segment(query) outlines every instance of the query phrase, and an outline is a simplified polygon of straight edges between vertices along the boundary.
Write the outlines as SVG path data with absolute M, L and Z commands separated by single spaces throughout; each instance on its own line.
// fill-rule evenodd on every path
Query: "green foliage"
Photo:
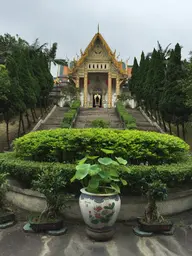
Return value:
M 109 157 L 106 157 L 100 158 L 97 156 L 88 157 L 90 156 L 84 158 L 80 161 L 76 167 L 76 172 L 72 179 L 71 178 L 72 183 L 76 179 L 81 181 L 82 185 L 85 187 L 88 192 L 95 193 L 109 193 L 109 188 L 117 193 L 120 193 L 120 188 L 117 184 L 121 182 L 123 185 L 127 185 L 127 182 L 121 178 L 123 172 L 127 171 L 128 173 L 129 169 L 125 166 L 122 170 L 121 168 L 116 169 L 112 167 L 117 166 L 123 165 L 123 166 L 127 165 L 127 161 L 119 157 L 114 157 L 114 159 Z M 97 159 L 96 163 L 91 164 L 85 162 L 91 162 Z M 110 150 L 109 155 L 113 154 L 114 152 Z M 101 150 L 105 153 L 107 153 L 107 151 L 105 150 Z
M 74 100 L 71 106 L 71 109 L 77 109 L 75 110 L 79 109 L 81 104 L 80 100 Z
M 177 135 L 180 136 L 180 125 L 182 128 L 182 136 L 185 140 L 185 123 L 187 123 L 192 113 L 192 108 L 190 104 L 190 89 L 191 79 L 188 70 L 185 65 L 185 61 L 181 61 L 181 46 L 177 43 L 173 49 L 169 49 L 169 44 L 164 51 L 158 41 L 158 48 L 152 50 L 154 51 L 146 56 L 142 51 L 139 66 L 136 59 L 134 59 L 134 63 L 132 71 L 132 76 L 129 82 L 129 88 L 133 97 L 136 101 L 138 106 L 142 107 L 148 116 L 158 122 L 161 127 L 162 125 L 166 133 L 167 129 L 166 123 L 168 123 L 170 135 L 172 133 L 171 124 L 177 127 Z
M 109 122 L 106 121 L 100 118 L 93 120 L 91 124 L 92 127 L 95 128 L 108 128 L 109 126 Z
M 67 113 L 64 114 L 64 118 L 61 125 L 61 128 L 71 128 L 73 122 L 78 113 L 80 106 L 80 101 L 78 100 L 74 100 L 70 108 Z
M 61 129 L 41 131 L 30 133 L 14 141 L 14 149 L 18 157 L 27 158 L 38 161 L 45 161 L 66 162 L 71 163 L 81 159 L 86 155 L 96 155 L 101 156 L 101 148 L 107 148 L 113 150 L 115 156 L 124 158 L 131 164 L 147 164 L 151 165 L 156 164 L 160 164 L 178 162 L 185 157 L 189 149 L 189 145 L 182 140 L 174 136 L 152 132 L 147 132 L 135 130 L 124 130 L 102 129 Z
M 118 101 L 116 105 L 116 108 L 119 115 L 124 124 L 126 129 L 136 129 L 136 122 L 134 118 L 128 113 L 125 107 L 122 102 Z
M 143 194 L 143 188 L 146 188 L 146 185 L 158 180 L 167 185 L 168 188 L 173 188 L 192 185 L 192 159 L 190 156 L 186 161 L 180 162 L 176 164 L 164 165 L 149 166 L 145 165 L 128 165 L 129 172 L 123 172 L 122 175 L 122 179 L 126 181 L 129 184 L 125 185 L 119 183 L 122 195 L 128 195 L 133 194 L 138 195 Z M 45 171 L 54 179 L 53 175 L 56 173 L 60 173 L 63 178 L 62 182 L 66 182 L 66 186 L 62 188 L 64 192 L 62 193 L 69 193 L 78 194 L 80 189 L 81 185 L 78 181 L 71 183 L 71 178 L 75 175 L 76 171 L 76 165 L 70 164 L 53 163 L 43 162 L 45 163 L 23 160 L 17 158 L 14 153 L 0 153 L 0 174 L 6 173 L 23 183 L 27 188 L 31 188 L 33 181 L 39 180 L 39 175 Z M 109 166 L 113 173 L 114 169 L 122 172 L 123 166 Z
M 147 183 L 147 192 L 148 198 L 149 196 L 152 200 L 157 201 L 164 201 L 167 197 L 167 188 L 166 184 L 162 183 L 161 181 L 157 180 L 158 181 L 154 181 L 151 183 Z
M 6 173 L 1 173 L 0 171 L 0 210 L 3 206 L 4 202 L 5 190 L 3 186 L 5 184 L 7 175 Z
M 33 188 L 46 196 L 47 208 L 45 212 L 42 213 L 42 215 L 46 215 L 47 218 L 51 216 L 52 217 L 57 217 L 61 210 L 66 206 L 65 202 L 67 198 L 65 194 L 66 181 L 64 177 L 65 173 L 62 169 L 53 169 L 50 173 L 50 169 L 45 169 L 38 175 L 38 179 L 33 181 Z

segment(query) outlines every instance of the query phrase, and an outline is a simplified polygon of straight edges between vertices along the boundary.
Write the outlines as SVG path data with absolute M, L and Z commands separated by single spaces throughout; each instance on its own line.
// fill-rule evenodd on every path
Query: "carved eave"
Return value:
M 108 54 L 111 58 L 112 62 L 120 74 L 124 76 L 125 74 L 126 76 L 126 70 L 123 70 L 122 67 L 122 62 L 117 61 L 116 57 L 115 56 L 115 52 L 113 53 L 109 46 L 101 34 L 98 32 L 92 39 L 91 41 L 85 50 L 82 54 L 81 58 L 77 61 L 75 66 L 70 70 L 71 75 L 72 74 L 76 73 L 79 67 L 84 63 L 86 58 L 88 55 L 90 51 L 94 46 L 97 39 L 99 38 L 102 43 L 104 46 Z

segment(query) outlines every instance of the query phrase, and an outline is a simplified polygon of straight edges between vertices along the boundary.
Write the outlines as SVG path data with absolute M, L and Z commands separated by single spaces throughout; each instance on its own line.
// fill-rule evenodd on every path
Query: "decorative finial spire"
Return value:
M 99 22 L 98 24 L 98 34 L 99 32 Z

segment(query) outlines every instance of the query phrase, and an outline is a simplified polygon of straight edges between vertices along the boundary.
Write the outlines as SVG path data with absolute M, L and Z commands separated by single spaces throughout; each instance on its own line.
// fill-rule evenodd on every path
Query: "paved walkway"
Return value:
M 68 110 L 70 108 L 64 107 L 56 107 L 56 108 L 46 121 L 45 123 L 41 124 L 39 128 L 37 129 L 40 130 L 46 130 L 60 128 L 64 117 L 64 115 Z
M 132 227 L 135 223 L 117 223 L 117 231 L 114 239 L 108 242 L 95 242 L 88 239 L 85 234 L 83 224 L 76 224 L 73 222 L 67 224 L 68 228 L 68 231 L 64 236 L 54 237 L 38 234 L 27 234 L 22 231 L 23 223 L 19 223 L 15 226 L 2 231 L 0 231 L 0 256 L 192 256 L 192 228 L 189 227 L 192 223 L 192 211 L 191 211 L 172 218 L 176 225 L 176 230 L 174 236 L 158 236 L 150 238 L 141 238 L 134 235 L 132 231 Z
M 149 122 L 142 114 L 139 110 L 135 109 L 128 108 L 127 110 L 129 114 L 130 114 L 135 118 L 138 131 L 139 130 L 150 131 L 154 131 L 158 132 L 157 128 L 149 123 Z

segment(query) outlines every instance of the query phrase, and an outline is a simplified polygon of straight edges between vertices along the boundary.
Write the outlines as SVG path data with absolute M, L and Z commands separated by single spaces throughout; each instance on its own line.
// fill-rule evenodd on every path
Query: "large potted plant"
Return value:
M 127 182 L 121 178 L 123 173 L 129 170 L 127 166 L 127 161 L 119 157 L 96 157 L 86 157 L 80 161 L 76 167 L 76 172 L 74 176 L 71 180 L 72 182 L 77 179 L 77 180 L 81 181 L 83 187 L 81 190 L 81 194 L 79 200 L 80 209 L 86 226 L 87 235 L 95 240 L 100 241 L 108 240 L 113 237 L 114 231 L 114 224 L 118 216 L 120 210 L 121 204 L 120 195 L 119 197 L 120 190 L 119 183 L 120 183 L 126 186 Z M 113 154 L 112 150 L 103 149 L 102 151 L 107 154 Z
M 62 171 L 58 170 L 52 170 L 51 172 L 48 170 L 44 170 L 39 176 L 37 180 L 33 182 L 33 188 L 37 190 L 45 196 L 46 202 L 46 207 L 44 211 L 39 214 L 31 215 L 29 219 L 29 226 L 25 226 L 23 230 L 28 231 L 28 228 L 33 230 L 35 232 L 40 232 L 61 231 L 61 235 L 63 232 L 63 219 L 61 216 L 61 211 L 66 205 L 66 201 L 67 197 L 63 193 L 66 183 L 65 179 L 63 178 Z
M 167 197 L 167 189 L 166 184 L 165 184 L 158 180 L 159 181 L 154 181 L 150 183 L 145 183 L 144 187 L 143 185 L 143 190 L 144 190 L 147 197 L 147 205 L 145 209 L 144 216 L 138 218 L 138 228 L 134 229 L 138 235 L 152 235 L 153 233 L 157 233 L 172 234 L 171 229 L 172 231 L 173 223 L 170 221 L 165 219 L 160 213 L 157 206 L 157 201 L 162 201 L 166 199 Z
M 15 221 L 15 216 L 13 212 L 9 209 L 6 207 L 5 202 L 5 194 L 6 190 L 5 186 L 6 182 L 7 174 L 0 173 L 0 229 L 6 228 L 11 226 L 14 225 Z

